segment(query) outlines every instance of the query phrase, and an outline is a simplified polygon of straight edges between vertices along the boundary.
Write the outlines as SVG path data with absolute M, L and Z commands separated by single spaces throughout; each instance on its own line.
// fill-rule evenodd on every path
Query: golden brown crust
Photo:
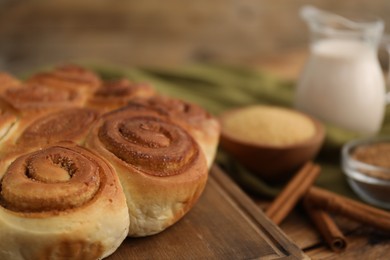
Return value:
M 102 84 L 100 88 L 95 91 L 88 101 L 88 106 L 94 108 L 107 112 L 121 107 L 125 105 L 130 101 L 136 98 L 143 98 L 150 97 L 156 94 L 154 88 L 148 84 L 131 82 L 126 79 L 119 79 L 117 80 L 107 81 Z
M 221 129 L 219 121 L 198 105 L 181 100 L 164 96 L 155 96 L 145 99 L 136 99 L 129 103 L 129 105 L 136 106 L 140 106 L 155 111 L 158 115 L 170 118 L 173 121 L 188 131 L 199 144 L 206 156 L 208 167 L 211 167 L 213 161 L 216 153 Z
M 6 102 L 2 99 L 0 97 L 0 144 L 4 143 L 10 136 L 10 132 L 11 128 L 15 125 L 19 118 L 19 117 L 16 111 Z
M 70 141 L 82 145 L 90 129 L 91 125 L 95 122 L 100 114 L 95 110 L 84 108 L 70 108 L 49 113 L 33 115 L 18 119 L 12 124 L 2 141 L 0 138 L 0 155 L 2 159 L 0 161 L 0 172 L 3 172 L 9 165 L 13 161 L 19 156 L 28 152 L 41 149 L 45 146 L 63 141 Z
M 28 83 L 44 85 L 54 88 L 73 89 L 71 90 L 81 91 L 84 93 L 91 93 L 97 89 L 101 84 L 101 80 L 99 76 L 95 73 L 91 71 L 77 65 L 71 64 L 58 67 L 50 71 L 42 72 L 35 74 L 27 80 Z
M 125 198 L 117 176 L 114 170 L 105 160 L 83 148 L 70 143 L 62 143 L 20 157 L 11 164 L 1 181 L 0 198 L 0 258 L 3 259 L 11 255 L 16 259 L 35 259 L 39 256 L 45 259 L 57 259 L 64 254 L 76 259 L 82 259 L 86 256 L 103 257 L 111 253 L 118 247 L 125 237 L 128 231 L 129 221 Z M 77 250 L 64 251 L 77 246 Z
M 98 118 L 99 114 L 96 110 L 85 108 L 71 108 L 50 113 L 44 116 L 40 117 L 25 128 L 16 142 L 16 146 L 42 146 L 55 143 L 61 141 L 72 141 L 79 144 L 83 142 L 85 137 L 88 132 L 90 127 L 95 121 Z
M 150 175 L 163 176 L 167 176 L 179 174 L 183 167 L 192 162 L 197 155 L 198 150 L 194 149 L 196 145 L 191 137 L 181 128 L 171 123 L 152 116 L 138 116 L 131 110 L 122 110 L 105 118 L 104 122 L 99 129 L 98 134 L 99 141 L 112 153 L 125 162 L 131 165 L 136 165 L 137 168 Z
M 10 74 L 5 72 L 0 72 L 0 93 L 6 90 L 7 89 L 15 87 L 21 84 L 21 81 L 14 77 Z
M 13 108 L 17 110 L 23 115 L 34 113 L 43 113 L 71 107 L 80 107 L 84 105 L 86 98 L 76 91 L 75 90 L 55 89 L 44 85 L 32 84 L 24 84 L 17 87 L 8 89 L 2 93 L 3 99 L 9 103 Z
M 92 164 L 88 158 L 81 156 L 78 152 L 61 147 L 50 147 L 18 158 L 13 162 L 7 170 L 1 181 L 1 203 L 3 207 L 16 212 L 26 212 L 31 213 L 51 211 L 62 211 L 82 206 L 93 198 L 99 189 L 101 178 L 96 164 Z
M 156 115 L 155 111 L 136 106 L 130 106 L 104 115 L 93 128 L 85 143 L 87 147 L 107 158 L 116 170 L 126 194 L 131 222 L 129 236 L 143 236 L 158 233 L 174 223 L 184 215 L 196 202 L 205 186 L 208 172 L 205 158 L 198 145 L 186 131 L 169 119 Z
M 175 223 L 194 206 L 205 186 L 208 174 L 207 163 L 211 164 L 218 141 L 219 127 L 216 120 L 200 107 L 181 101 L 158 96 L 150 85 L 130 82 L 124 79 L 104 82 L 94 73 L 78 66 L 71 65 L 36 74 L 23 83 L 4 75 L 4 89 L 0 91 L 0 203 L 0 259 L 98 259 L 113 253 L 126 236 L 144 236 L 158 233 Z M 0 73 L 0 86 L 3 77 Z

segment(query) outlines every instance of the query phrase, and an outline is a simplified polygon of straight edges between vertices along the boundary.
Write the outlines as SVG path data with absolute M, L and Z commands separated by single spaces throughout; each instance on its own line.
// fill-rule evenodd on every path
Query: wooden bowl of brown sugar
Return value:
M 312 160 L 318 153 L 323 143 L 325 134 L 323 125 L 317 120 L 305 114 L 292 109 L 277 106 L 259 105 L 254 105 L 235 109 L 224 112 L 219 117 L 222 128 L 220 146 L 229 154 L 242 165 L 263 179 L 268 182 L 279 182 L 288 180 L 295 171 L 308 160 Z

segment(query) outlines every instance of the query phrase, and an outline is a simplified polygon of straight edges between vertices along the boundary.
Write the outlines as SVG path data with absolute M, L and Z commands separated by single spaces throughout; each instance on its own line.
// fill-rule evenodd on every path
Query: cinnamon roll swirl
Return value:
M 86 98 L 75 90 L 55 89 L 44 85 L 32 84 L 23 84 L 17 87 L 5 90 L 2 94 L 3 99 L 6 101 L 23 115 L 34 113 L 43 113 L 55 110 L 73 107 L 82 107 Z
M 100 114 L 95 110 L 84 108 L 71 108 L 50 113 L 39 117 L 31 118 L 23 118 L 12 125 L 12 133 L 2 143 L 0 139 L 3 149 L 0 149 L 0 175 L 9 165 L 14 159 L 24 153 L 39 149 L 43 147 L 63 141 L 70 141 L 82 145 L 89 131 L 91 126 Z
M 95 124 L 86 140 L 86 146 L 109 160 L 116 170 L 126 195 L 130 218 L 129 236 L 143 236 L 158 233 L 177 221 L 192 208 L 203 190 L 207 179 L 208 172 L 206 160 L 198 145 L 187 131 L 167 118 L 156 116 L 155 112 L 138 106 L 129 106 L 104 115 Z
M 136 99 L 129 103 L 134 105 L 143 106 L 152 110 L 161 116 L 167 117 L 187 130 L 199 144 L 203 151 L 206 157 L 208 166 L 210 168 L 214 160 L 218 144 L 221 129 L 219 121 L 198 105 L 181 100 L 164 96 L 156 96 L 158 95 L 145 99 Z
M 96 90 L 101 84 L 101 80 L 99 76 L 93 72 L 80 66 L 72 64 L 62 66 L 58 67 L 50 71 L 42 72 L 35 74 L 26 81 L 33 84 L 40 84 L 48 86 L 57 89 L 59 88 L 68 89 L 81 92 L 83 94 L 89 94 Z
M 94 108 L 107 112 L 121 107 L 127 104 L 131 100 L 141 97 L 150 97 L 156 93 L 153 87 L 148 84 L 131 82 L 126 79 L 119 79 L 117 80 L 107 81 L 103 83 L 99 89 L 97 89 L 88 101 L 88 106 Z
M 62 110 L 51 113 L 37 119 L 25 128 L 15 143 L 16 146 L 30 146 L 41 147 L 61 141 L 72 141 L 81 145 L 91 126 L 95 121 L 99 114 L 96 110 L 85 108 L 69 108 L 71 109 Z
M 19 157 L 11 164 L 0 181 L 0 259 L 100 259 L 109 255 L 117 249 L 128 233 L 129 219 L 125 197 L 117 176 L 114 170 L 104 159 L 81 147 L 68 143 L 57 144 Z

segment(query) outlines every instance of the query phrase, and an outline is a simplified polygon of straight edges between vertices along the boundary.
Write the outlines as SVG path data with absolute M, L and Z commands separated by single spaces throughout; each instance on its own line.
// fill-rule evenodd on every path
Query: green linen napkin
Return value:
M 94 66 L 93 69 L 98 72 L 105 78 L 127 77 L 132 80 L 150 82 L 161 93 L 199 104 L 216 116 L 227 109 L 254 104 L 269 104 L 288 107 L 292 107 L 295 83 L 291 81 L 286 81 L 262 72 L 246 68 L 219 65 L 201 64 L 166 70 L 135 68 L 126 70 L 115 68 L 100 67 Z M 359 137 L 356 133 L 349 132 L 326 124 L 327 133 L 325 143 L 316 160 L 321 165 L 322 169 L 320 176 L 316 181 L 316 185 L 356 199 L 356 195 L 350 189 L 341 168 L 340 159 L 340 150 L 343 144 L 349 140 Z M 217 154 L 216 162 L 224 168 L 232 178 L 248 192 L 254 195 L 268 198 L 272 198 L 279 192 L 283 185 L 272 186 L 264 182 L 255 175 L 245 169 L 221 150 Z M 390 109 L 387 109 L 385 122 L 380 135 L 390 134 Z

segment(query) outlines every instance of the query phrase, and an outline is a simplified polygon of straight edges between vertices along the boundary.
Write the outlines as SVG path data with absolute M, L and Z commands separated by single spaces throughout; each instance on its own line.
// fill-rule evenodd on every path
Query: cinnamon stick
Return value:
M 265 213 L 275 224 L 279 225 L 291 211 L 297 203 L 304 195 L 313 183 L 319 174 L 320 170 L 320 167 L 309 161 L 310 162 L 305 163 L 299 171 L 289 182 L 286 186 L 280 193 L 266 210 Z
M 347 241 L 345 237 L 341 231 L 333 220 L 328 213 L 321 209 L 311 206 L 305 199 L 304 204 L 304 208 L 319 232 L 325 241 L 331 249 L 336 252 L 340 252 L 344 250 L 347 245 Z
M 311 205 L 327 211 L 347 217 L 356 221 L 370 226 L 386 232 L 390 232 L 390 212 L 385 211 L 351 199 L 345 197 L 323 189 L 316 187 L 311 187 L 307 193 L 305 197 L 305 201 Z

